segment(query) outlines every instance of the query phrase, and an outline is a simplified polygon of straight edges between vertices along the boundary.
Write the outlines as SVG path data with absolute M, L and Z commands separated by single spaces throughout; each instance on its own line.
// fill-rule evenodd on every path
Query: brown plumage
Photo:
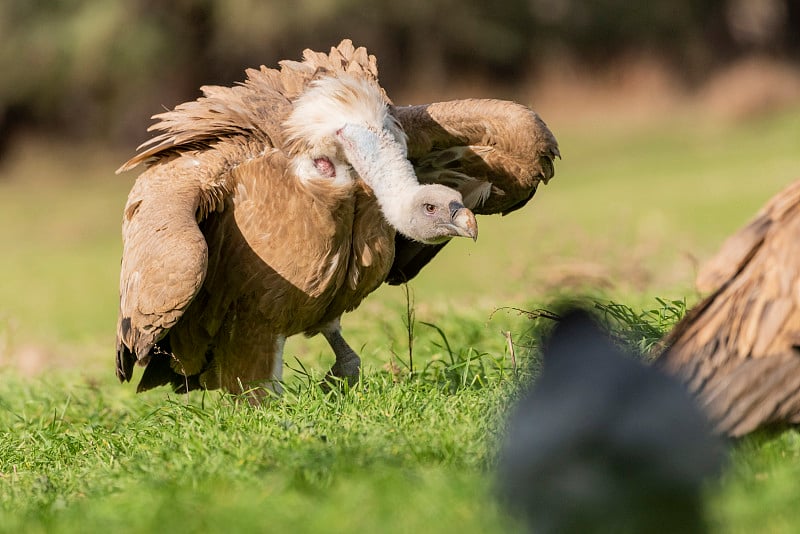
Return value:
M 408 137 L 409 157 L 421 183 L 441 183 L 461 192 L 465 205 L 477 214 L 507 214 L 521 208 L 531 200 L 541 182 L 547 183 L 554 174 L 554 159 L 560 156 L 557 143 L 553 135 L 537 114 L 522 105 L 500 100 L 468 99 L 456 101 L 393 108 Z M 432 245 L 412 241 L 399 233 L 396 238 L 396 257 L 387 279 L 388 283 L 395 285 L 411 280 L 447 243 Z
M 326 54 L 305 50 L 303 62 L 284 61 L 278 69 L 247 70 L 247 80 L 234 87 L 202 87 L 204 96 L 154 117 L 160 121 L 150 128 L 159 132 L 120 171 L 147 164 L 130 192 L 123 219 L 123 250 L 117 342 L 117 376 L 130 381 L 135 362 L 146 367 L 138 390 L 169 383 L 179 390 L 220 387 L 236 393 L 253 385 L 279 387 L 283 342 L 290 335 L 323 333 L 337 356 L 331 374 L 342 377 L 358 376 L 360 360 L 340 334 L 340 315 L 353 309 L 388 277 L 396 256 L 395 233 L 404 235 L 408 245 L 441 246 L 454 236 L 477 237 L 474 214 L 507 211 L 529 199 L 540 180 L 550 179 L 557 148 L 551 133 L 531 110 L 510 102 L 472 101 L 432 104 L 430 108 L 394 108 L 378 84 L 375 58 L 346 40 Z
M 767 424 L 800 423 L 800 286 L 800 180 L 774 196 L 749 224 L 727 240 L 720 251 L 698 274 L 697 288 L 710 294 L 687 314 L 662 341 L 663 353 L 657 361 L 658 365 L 682 378 L 716 424 L 718 431 L 733 436 L 741 436 Z

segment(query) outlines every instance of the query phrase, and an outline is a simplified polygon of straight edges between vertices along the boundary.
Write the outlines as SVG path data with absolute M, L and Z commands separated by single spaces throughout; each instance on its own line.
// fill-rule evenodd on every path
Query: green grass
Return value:
M 161 392 L 136 398 L 108 388 L 48 381 L 34 387 L 15 381 L 3 384 L 4 416 L 0 419 L 2 471 L 0 502 L 0 531 L 107 530 L 125 532 L 180 530 L 288 531 L 309 532 L 366 529 L 370 531 L 405 532 L 435 524 L 445 531 L 464 529 L 473 532 L 505 531 L 509 522 L 491 502 L 491 478 L 484 476 L 491 459 L 501 411 L 509 392 L 498 374 L 484 386 L 450 389 L 443 382 L 420 380 L 397 385 L 389 373 L 375 373 L 355 389 L 324 395 L 309 381 L 265 407 L 255 408 L 219 394 L 193 395 L 189 402 Z
M 540 190 L 531 207 L 504 218 L 483 218 L 479 242 L 454 241 L 412 285 L 415 304 L 413 376 L 409 378 L 405 296 L 401 288 L 383 287 L 344 320 L 344 333 L 364 359 L 364 380 L 355 388 L 325 395 L 314 385 L 333 360 L 323 340 L 295 338 L 286 343 L 287 394 L 260 408 L 214 392 L 181 397 L 162 389 L 139 396 L 113 379 L 113 348 L 117 303 L 121 210 L 134 175 L 114 176 L 113 171 L 129 154 L 88 147 L 26 143 L 0 166 L 0 390 L 0 532 L 147 531 L 241 531 L 512 532 L 520 530 L 492 500 L 493 468 L 506 410 L 528 374 L 513 370 L 505 333 L 510 332 L 523 363 L 548 320 L 535 321 L 515 310 L 545 307 L 555 299 L 587 291 L 598 298 L 618 338 L 644 351 L 698 298 L 691 286 L 697 263 L 705 259 L 771 195 L 800 175 L 800 110 L 737 124 L 700 124 L 681 117 L 647 125 L 592 124 L 556 130 L 564 156 L 553 182 Z M 708 484 L 707 507 L 715 532 L 791 532 L 800 521 L 797 509 L 800 433 L 789 431 L 748 437 L 733 449 L 731 463 L 720 481 Z

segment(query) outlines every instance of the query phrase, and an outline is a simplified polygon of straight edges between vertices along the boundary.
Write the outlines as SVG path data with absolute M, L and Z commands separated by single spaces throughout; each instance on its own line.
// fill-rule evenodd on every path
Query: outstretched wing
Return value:
M 521 208 L 532 198 L 540 182 L 547 183 L 554 174 L 554 159 L 560 156 L 555 137 L 538 115 L 527 107 L 509 101 L 474 99 L 468 99 L 420 106 L 395 107 L 393 110 L 408 137 L 408 156 L 414 166 L 420 183 L 438 183 L 457 189 L 462 195 L 465 205 L 476 214 L 506 214 Z M 447 244 L 429 245 L 413 242 L 398 234 L 396 240 L 395 261 L 387 278 L 389 284 L 401 284 L 411 279 Z
M 714 291 L 693 309 L 662 341 L 663 351 L 656 364 L 682 378 L 715 422 L 719 431 L 735 436 L 744 435 L 760 426 L 775 423 L 800 423 L 800 271 L 800 180 L 771 199 L 752 221 L 726 242 L 717 256 L 711 260 L 698 276 L 698 285 Z

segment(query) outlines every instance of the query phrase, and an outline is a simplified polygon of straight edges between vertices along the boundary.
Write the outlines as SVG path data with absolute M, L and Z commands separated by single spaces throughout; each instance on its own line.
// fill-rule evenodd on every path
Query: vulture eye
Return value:
M 427 203 L 423 205 L 426 213 L 431 215 L 435 213 L 436 209 L 436 207 L 432 204 Z
M 315 167 L 320 174 L 328 178 L 333 178 L 336 176 L 336 172 L 335 167 L 329 158 L 323 156 L 314 159 L 314 163 Z

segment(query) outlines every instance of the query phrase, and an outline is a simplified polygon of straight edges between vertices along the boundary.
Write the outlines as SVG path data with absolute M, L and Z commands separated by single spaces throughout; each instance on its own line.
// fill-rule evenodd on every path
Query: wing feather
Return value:
M 746 226 L 726 240 L 721 249 L 703 268 L 698 274 L 696 284 L 699 290 L 704 293 L 715 290 L 728 280 L 749 261 L 750 257 L 759 247 L 766 235 L 775 223 L 785 217 L 787 212 L 800 203 L 800 181 L 792 184 L 769 201 Z
M 701 272 L 699 279 L 714 291 L 687 314 L 661 342 L 657 365 L 682 378 L 716 422 L 718 430 L 733 436 L 740 436 L 768 424 L 796 422 L 800 420 L 800 299 L 800 180 L 771 199 L 749 224 L 725 242 L 720 252 Z
M 467 207 L 480 214 L 506 213 L 520 203 L 529 199 L 540 182 L 547 183 L 554 174 L 553 160 L 560 155 L 555 137 L 538 115 L 527 107 L 512 102 L 487 99 L 467 99 L 419 106 L 399 107 L 394 108 L 399 121 L 408 136 L 409 159 L 414 163 L 421 181 L 438 182 L 438 174 L 456 172 L 492 185 L 492 193 L 480 204 Z
M 539 184 L 548 182 L 554 175 L 554 159 L 560 156 L 557 141 L 543 120 L 530 109 L 514 102 L 486 99 L 467 99 L 417 106 L 394 107 L 393 111 L 408 137 L 408 155 L 421 183 L 439 183 L 459 190 L 467 207 L 477 214 L 508 214 L 526 205 L 534 195 Z M 386 281 L 391 284 L 403 283 L 413 278 L 441 249 L 441 245 L 432 246 L 411 242 L 398 233 L 396 240 L 396 261 Z
M 187 155 L 153 167 L 138 178 L 130 193 L 123 219 L 123 253 L 120 278 L 120 306 L 117 327 L 117 374 L 120 380 L 130 380 L 133 363 L 146 364 L 155 345 L 179 319 L 202 285 L 206 272 L 208 257 L 207 245 L 196 220 L 203 196 L 201 184 L 194 169 L 196 160 Z
M 201 86 L 202 96 L 194 101 L 183 103 L 172 110 L 152 116 L 157 122 L 147 130 L 161 132 L 138 147 L 139 153 L 121 166 L 116 172 L 128 171 L 143 163 L 149 164 L 177 153 L 214 148 L 218 143 L 236 138 L 243 139 L 254 148 L 254 156 L 267 148 L 282 148 L 284 143 L 283 123 L 291 111 L 293 102 L 318 75 L 326 73 L 348 73 L 363 76 L 377 81 L 377 63 L 374 56 L 368 55 L 364 47 L 354 48 L 350 40 L 344 40 L 328 54 L 305 50 L 303 61 L 280 61 L 280 69 L 271 69 L 264 66 L 246 71 L 247 79 L 233 87 L 213 86 Z
M 148 130 L 156 134 L 138 148 L 138 153 L 119 168 L 118 174 L 144 163 L 148 168 L 137 180 L 130 193 L 123 221 L 123 253 L 120 282 L 120 307 L 117 328 L 117 375 L 122 380 L 130 380 L 135 362 L 146 364 L 157 344 L 178 321 L 203 285 L 208 263 L 208 247 L 197 223 L 215 210 L 222 209 L 226 197 L 234 188 L 234 172 L 240 165 L 269 154 L 271 150 L 283 150 L 285 142 L 283 124 L 292 110 L 292 102 L 317 75 L 345 72 L 377 80 L 376 60 L 363 47 L 355 48 L 349 40 L 344 40 L 328 54 L 305 51 L 303 62 L 282 61 L 279 69 L 247 69 L 246 80 L 233 87 L 203 86 L 201 97 L 154 116 L 156 122 Z M 170 374 L 158 372 L 162 365 L 151 368 L 152 383 L 157 383 Z

